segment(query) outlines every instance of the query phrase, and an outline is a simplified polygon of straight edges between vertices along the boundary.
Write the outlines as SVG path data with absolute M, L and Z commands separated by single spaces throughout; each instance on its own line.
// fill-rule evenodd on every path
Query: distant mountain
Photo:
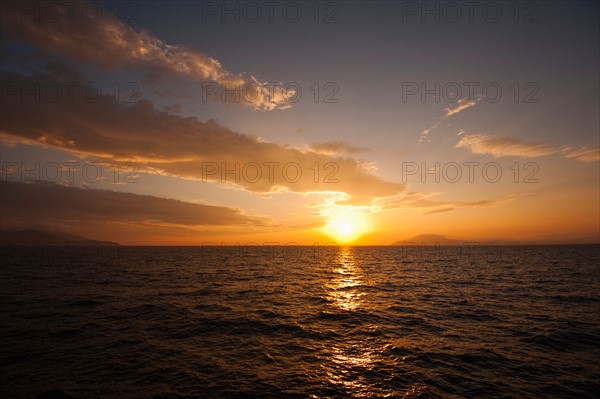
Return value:
M 57 232 L 48 232 L 29 229 L 27 230 L 12 231 L 10 230 L 0 230 L 0 246 L 56 246 L 61 245 L 65 246 L 69 245 L 74 246 L 117 246 L 120 244 L 109 241 L 104 241 L 92 240 L 85 237 L 67 233 Z
M 401 245 L 410 243 L 414 243 L 422 245 L 433 245 L 438 244 L 443 245 L 464 243 L 468 241 L 450 239 L 442 235 L 436 234 L 422 234 L 406 240 L 396 241 L 391 245 Z
M 517 242 L 502 240 L 485 240 L 481 241 L 465 240 L 451 239 L 439 234 L 420 234 L 420 235 L 404 240 L 397 241 L 390 245 L 405 245 L 411 243 L 421 245 L 450 245 L 454 244 L 471 245 L 481 244 L 484 245 L 515 245 L 520 243 Z

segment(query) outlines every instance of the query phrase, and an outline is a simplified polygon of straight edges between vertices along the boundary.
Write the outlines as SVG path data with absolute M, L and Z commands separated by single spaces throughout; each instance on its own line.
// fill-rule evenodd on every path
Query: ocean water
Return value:
M 76 398 L 564 398 L 599 398 L 600 390 L 600 252 L 597 246 L 413 247 L 185 247 L 53 248 L 2 248 L 0 275 L 0 389 L 2 398 L 32 398 L 56 388 Z

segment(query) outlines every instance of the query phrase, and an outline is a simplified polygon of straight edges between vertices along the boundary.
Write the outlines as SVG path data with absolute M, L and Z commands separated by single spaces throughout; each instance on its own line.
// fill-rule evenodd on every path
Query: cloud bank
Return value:
M 134 105 L 119 104 L 109 95 L 98 95 L 95 101 L 84 101 L 84 86 L 75 86 L 73 94 L 74 102 L 66 95 L 55 101 L 26 101 L 18 94 L 5 96 L 3 103 L 3 117 L 0 133 L 6 137 L 25 143 L 53 147 L 81 156 L 103 161 L 137 162 L 145 172 L 226 183 L 255 192 L 262 193 L 286 190 L 299 193 L 320 192 L 345 193 L 347 203 L 360 204 L 370 203 L 374 198 L 392 196 L 404 190 L 404 185 L 384 181 L 365 170 L 362 163 L 350 158 L 333 157 L 326 154 L 301 150 L 260 140 L 254 137 L 234 132 L 211 120 L 203 122 L 194 117 L 185 117 L 156 109 L 150 101 L 140 100 Z M 36 84 L 47 84 L 65 85 L 56 75 L 40 74 L 28 77 L 13 73 L 3 73 L 1 81 L 14 83 L 17 87 L 30 87 Z
M 122 222 L 177 226 L 181 227 L 241 225 L 250 226 L 265 226 L 268 222 L 261 218 L 246 216 L 236 209 L 225 207 L 190 203 L 171 199 L 106 190 L 96 190 L 68 187 L 52 183 L 29 183 L 0 181 L 0 212 L 2 224 L 34 222 L 42 220 L 47 223 L 76 223 L 83 220 L 87 222 Z

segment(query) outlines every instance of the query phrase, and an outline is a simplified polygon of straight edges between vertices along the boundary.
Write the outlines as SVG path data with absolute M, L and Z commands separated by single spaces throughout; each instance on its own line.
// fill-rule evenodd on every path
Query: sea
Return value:
M 4 247 L 0 249 L 0 398 L 152 398 L 156 399 L 233 398 L 600 398 L 600 245 L 357 246 L 240 245 L 187 247 Z

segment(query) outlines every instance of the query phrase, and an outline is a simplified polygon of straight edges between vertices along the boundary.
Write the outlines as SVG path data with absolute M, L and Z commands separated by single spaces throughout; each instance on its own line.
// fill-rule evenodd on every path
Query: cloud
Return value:
M 171 113 L 181 113 L 183 108 L 184 107 L 180 104 L 171 104 L 173 105 L 164 106 L 163 109 L 168 112 Z
M 568 158 L 572 158 L 582 162 L 594 162 L 600 160 L 600 147 L 592 146 L 584 146 L 577 150 L 566 154 L 565 157 Z
M 473 201 L 440 201 L 433 198 L 443 194 L 434 192 L 428 193 L 408 192 L 398 199 L 388 199 L 377 202 L 382 209 L 413 208 L 437 208 L 423 214 L 425 215 L 448 212 L 455 209 L 466 208 L 476 208 L 500 206 L 514 201 L 529 195 L 530 194 L 513 194 L 507 195 L 497 198 L 491 198 Z
M 4 18 L 8 27 L 8 34 L 14 38 L 26 41 L 44 53 L 58 53 L 89 64 L 110 70 L 126 67 L 145 70 L 149 75 L 157 76 L 167 73 L 197 82 L 210 83 L 221 89 L 235 90 L 240 94 L 237 100 L 232 96 L 215 96 L 226 102 L 235 102 L 261 110 L 284 109 L 291 107 L 288 99 L 295 94 L 292 90 L 286 90 L 280 85 L 274 85 L 260 81 L 254 77 L 233 74 L 224 69 L 219 61 L 191 48 L 179 45 L 168 44 L 144 31 L 138 31 L 115 18 L 107 16 L 91 21 L 86 20 L 84 12 L 71 12 L 66 7 L 66 3 L 54 2 L 59 18 L 44 18 L 35 13 L 27 12 L 31 7 L 16 7 L 16 13 L 8 13 Z
M 109 95 L 98 95 L 95 102 L 83 101 L 85 86 L 76 85 L 71 96 L 63 96 L 55 102 L 43 101 L 24 101 L 19 94 L 5 96 L 3 103 L 3 117 L 0 133 L 6 138 L 26 143 L 56 148 L 81 156 L 103 161 L 137 162 L 143 172 L 161 174 L 226 183 L 258 193 L 276 192 L 282 189 L 299 193 L 321 192 L 326 193 L 345 193 L 345 203 L 369 203 L 375 198 L 392 196 L 404 190 L 404 184 L 383 181 L 364 169 L 363 163 L 351 158 L 339 158 L 272 143 L 232 131 L 211 120 L 203 122 L 194 117 L 185 117 L 156 109 L 150 101 L 140 100 L 131 106 L 118 103 Z M 2 81 L 23 88 L 52 83 L 59 86 L 65 83 L 48 74 L 38 74 L 29 78 L 13 73 L 2 73 Z M 228 174 L 226 170 L 236 170 Z
M 474 106 L 481 99 L 472 100 L 470 101 L 466 99 L 460 99 L 455 107 L 451 108 L 450 107 L 445 109 L 446 113 L 444 117 L 444 118 L 448 118 L 448 117 L 456 114 L 464 110 Z
M 312 144 L 309 147 L 312 151 L 324 154 L 331 155 L 345 154 L 352 155 L 364 152 L 370 151 L 370 149 L 365 147 L 361 147 L 353 146 L 349 144 L 342 141 L 330 141 L 328 142 Z
M 457 135 L 461 137 L 460 141 L 454 146 L 457 148 L 468 148 L 472 153 L 484 155 L 491 155 L 496 158 L 514 156 L 512 157 L 532 158 L 550 155 L 557 153 L 563 153 L 566 158 L 572 158 L 582 162 L 592 162 L 600 160 L 600 151 L 599 147 L 593 146 L 585 146 L 576 151 L 570 152 L 570 147 L 564 147 L 560 149 L 556 149 L 544 143 L 530 143 L 515 138 L 499 137 L 495 137 L 482 134 L 465 134 L 464 130 L 460 129 Z M 475 105 L 483 98 L 479 97 L 474 100 L 460 99 L 455 107 L 445 109 L 446 113 L 441 119 L 445 119 Z M 430 135 L 433 130 L 439 128 L 443 122 L 439 121 L 422 131 L 418 140 L 418 144 L 426 142 L 431 142 Z
M 441 120 L 445 119 L 462 111 L 468 108 L 475 106 L 482 98 L 478 98 L 474 100 L 469 100 L 464 98 L 458 100 L 456 106 L 445 108 L 446 113 L 440 120 L 422 131 L 418 140 L 418 144 L 422 144 L 424 142 L 431 142 L 431 139 L 428 137 L 432 131 L 440 127 L 442 123 Z
M 431 139 L 428 139 L 428 137 L 432 130 L 433 130 L 439 127 L 440 126 L 440 122 L 438 122 L 433 125 L 423 130 L 418 140 L 418 144 L 420 144 L 427 140 L 427 142 L 431 142 Z
M 171 199 L 106 190 L 96 190 L 68 187 L 52 183 L 29 183 L 0 181 L 0 212 L 2 224 L 31 223 L 42 220 L 46 223 L 56 223 L 75 224 L 81 221 L 138 223 L 177 226 L 181 227 L 242 225 L 249 226 L 266 226 L 268 221 L 261 218 L 246 216 L 236 209 L 225 207 L 190 203 Z
M 518 139 L 501 137 L 494 137 L 481 134 L 476 134 L 470 135 L 464 134 L 455 146 L 458 148 L 466 148 L 476 154 L 488 154 L 494 157 L 505 157 L 510 156 L 527 158 L 531 158 L 549 155 L 558 151 L 545 144 L 539 143 L 529 143 Z
M 443 208 L 434 210 L 424 213 L 424 215 L 428 215 L 438 213 L 443 213 L 451 211 L 455 209 L 456 208 L 450 207 L 448 208 Z

